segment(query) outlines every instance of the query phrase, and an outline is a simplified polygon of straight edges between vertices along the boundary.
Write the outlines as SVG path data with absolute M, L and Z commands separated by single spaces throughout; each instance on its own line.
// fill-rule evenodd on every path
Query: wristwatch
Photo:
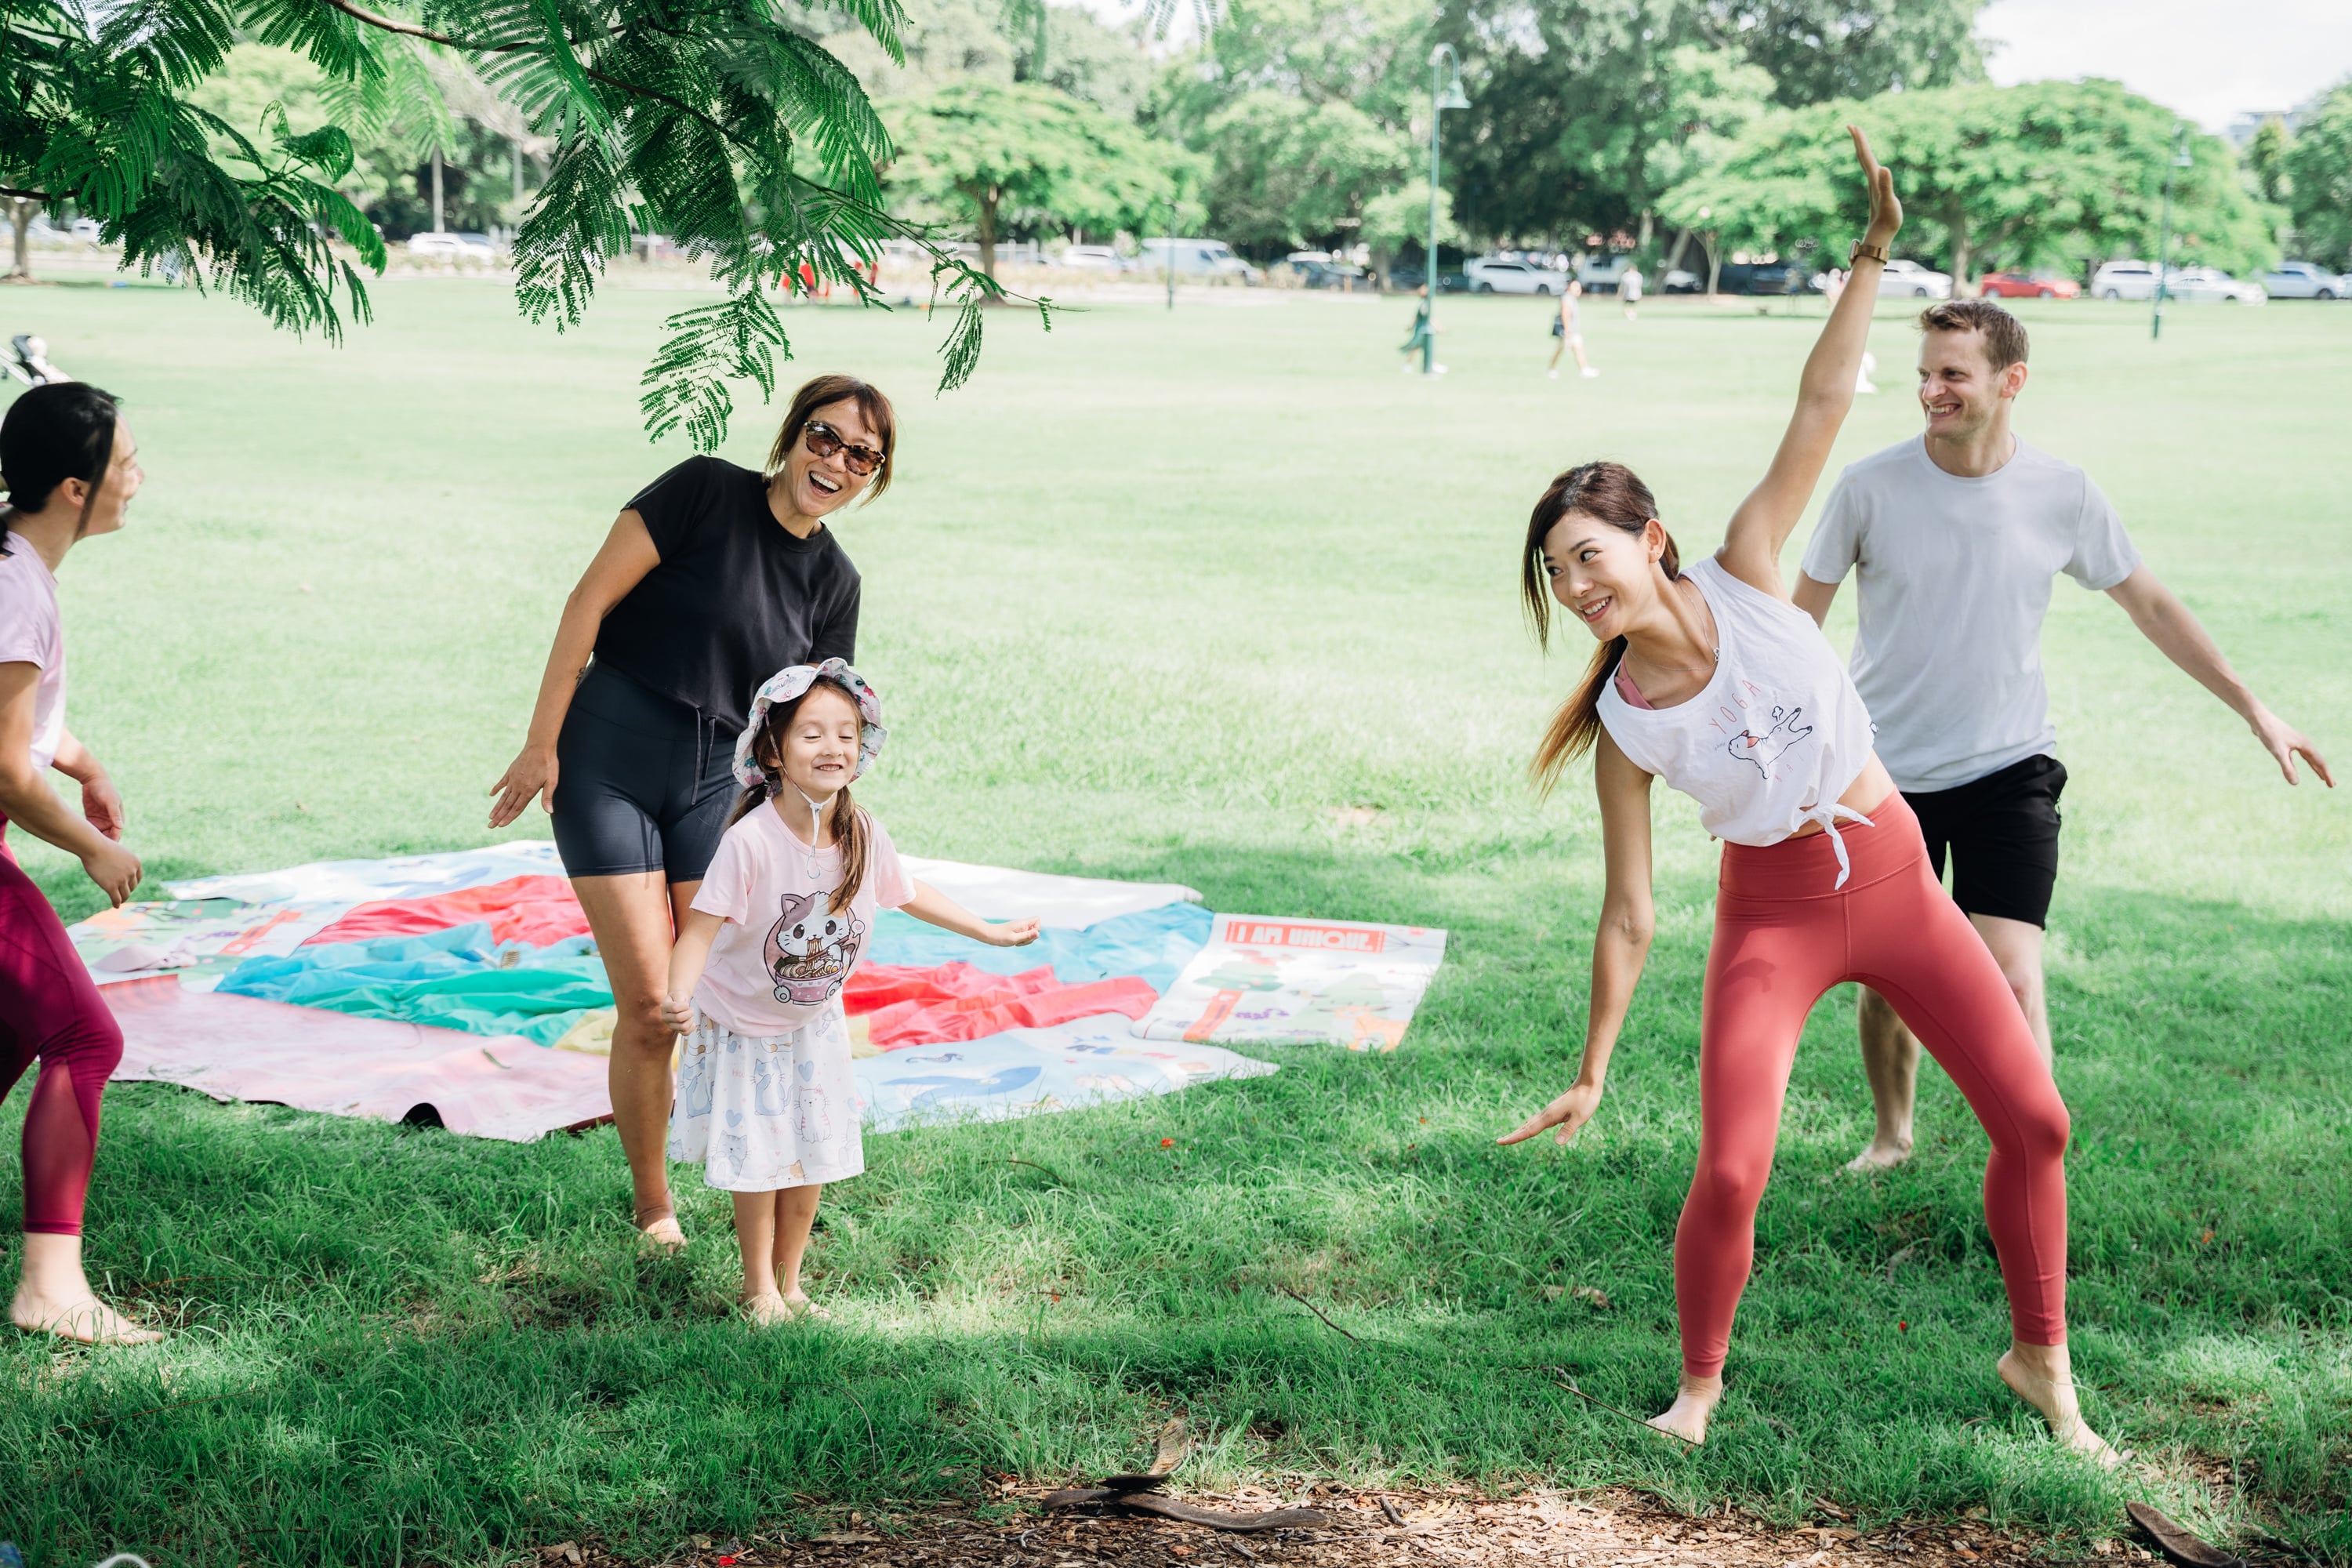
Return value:
M 1856 259 L 1866 258 L 1874 259 L 1884 265 L 1890 259 L 1885 245 L 1874 245 L 1860 239 L 1853 243 L 1849 255 L 1849 266 Z

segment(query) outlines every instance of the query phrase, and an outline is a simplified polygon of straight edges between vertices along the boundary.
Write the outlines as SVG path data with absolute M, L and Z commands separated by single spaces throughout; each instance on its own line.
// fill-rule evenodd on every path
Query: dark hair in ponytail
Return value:
M 1654 496 L 1631 469 L 1619 463 L 1601 461 L 1580 465 L 1558 476 L 1537 502 L 1530 518 L 1521 568 L 1524 605 L 1540 646 L 1548 648 L 1553 602 L 1543 556 L 1544 541 L 1561 519 L 1574 512 L 1639 536 L 1658 515 Z M 1548 795 L 1567 765 L 1591 749 L 1600 735 L 1599 701 L 1602 689 L 1625 649 L 1626 640 L 1621 636 L 1599 647 L 1577 689 L 1554 715 L 1529 768 L 1540 792 Z M 1660 563 L 1669 580 L 1680 577 L 1679 553 L 1669 533 Z
M 58 487 L 70 478 L 92 486 L 81 510 L 84 525 L 110 464 L 119 409 L 114 396 L 87 384 L 67 382 L 34 386 L 19 395 L 0 418 L 0 482 L 7 490 L 5 508 L 0 510 L 0 554 L 7 553 L 7 536 L 15 515 L 43 510 Z
M 730 826 L 787 788 L 781 767 L 784 739 L 791 722 L 810 696 L 822 689 L 834 690 L 858 709 L 857 697 L 845 683 L 828 677 L 819 677 L 798 697 L 767 709 L 753 739 L 752 754 L 765 776 L 762 784 L 744 789 L 729 814 L 726 826 Z M 846 784 L 835 795 L 830 808 L 832 834 L 841 855 L 843 875 L 828 900 L 828 911 L 837 913 L 849 907 L 862 885 L 867 870 L 871 839 L 868 817 L 854 803 Z

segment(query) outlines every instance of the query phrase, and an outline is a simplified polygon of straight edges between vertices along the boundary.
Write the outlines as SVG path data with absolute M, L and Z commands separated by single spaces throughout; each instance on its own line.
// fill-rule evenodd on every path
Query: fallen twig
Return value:
M 1663 1433 L 1693 1447 L 1700 1446 L 1681 1434 L 1653 1426 L 1650 1422 L 1601 1400 L 1581 1389 L 1565 1372 L 1558 1368 L 1538 1369 L 1555 1373 L 1553 1380 L 1557 1385 L 1596 1406 L 1643 1426 L 1647 1430 Z
M 1359 1337 L 1333 1321 L 1305 1296 L 1284 1284 L 1276 1287 L 1307 1308 L 1327 1325 L 1354 1342 L 1362 1342 Z

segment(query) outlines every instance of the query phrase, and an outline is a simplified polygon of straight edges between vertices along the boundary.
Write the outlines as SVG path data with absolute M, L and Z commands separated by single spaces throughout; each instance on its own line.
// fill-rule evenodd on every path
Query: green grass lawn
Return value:
M 1696 1142 L 1697 984 L 1709 925 L 1713 849 L 1680 802 L 1662 805 L 1659 940 L 1599 1120 L 1570 1150 L 1490 1144 L 1573 1072 L 1601 861 L 1588 784 L 1536 804 L 1522 765 L 1581 653 L 1538 660 L 1513 603 L 1526 510 L 1558 468 L 1607 455 L 1650 479 L 1687 552 L 1709 547 L 1774 442 L 1820 308 L 1588 310 L 1597 381 L 1547 381 L 1541 302 L 1444 301 L 1442 381 L 1397 374 L 1408 309 L 1391 301 L 1243 294 L 995 322 L 977 382 L 933 399 L 935 321 L 819 309 L 793 314 L 799 373 L 854 368 L 896 393 L 903 420 L 898 484 L 840 531 L 866 579 L 863 664 L 888 696 L 892 749 L 865 797 L 911 850 L 1047 869 L 1192 883 L 1215 909 L 1439 923 L 1454 938 L 1414 1031 L 1392 1057 L 1282 1050 L 1283 1073 L 1151 1103 L 868 1142 L 869 1175 L 829 1194 L 814 1263 L 832 1326 L 761 1336 L 727 1315 L 737 1270 L 724 1199 L 681 1172 L 688 1253 L 654 1263 L 631 1246 L 621 1153 L 610 1131 L 517 1148 L 121 1085 L 110 1093 L 89 1242 L 95 1274 L 179 1330 L 161 1348 L 94 1353 L 0 1341 L 0 1531 L 54 1564 L 121 1546 L 184 1563 L 486 1563 L 597 1531 L 656 1559 L 683 1537 L 967 1491 L 982 1470 L 1044 1478 L 1134 1462 L 1143 1433 L 1175 1410 L 1211 1439 L 1190 1476 L 1620 1484 L 1795 1519 L 1824 1495 L 1866 1518 L 1985 1508 L 2071 1552 L 2136 1491 L 2242 1545 L 2267 1531 L 2332 1563 L 2352 1561 L 2351 800 L 2284 784 L 2236 720 L 2163 662 L 2106 600 L 2060 584 L 2044 646 L 2072 786 L 2051 964 L 2060 1080 L 2073 1110 L 2073 1344 L 2089 1412 L 2159 1474 L 2118 1483 L 2064 1461 L 1992 1375 L 2007 1318 L 1979 1205 L 1984 1139 L 1946 1079 L 1927 1075 L 1919 1156 L 1877 1179 L 1839 1172 L 1870 1126 L 1846 988 L 1822 1002 L 1798 1065 L 1715 1440 L 1694 1455 L 1571 1399 L 1524 1367 L 1561 1365 L 1612 1404 L 1659 1407 L 1676 1376 L 1668 1243 Z M 646 449 L 634 380 L 678 292 L 613 290 L 582 332 L 530 330 L 496 284 L 418 279 L 378 290 L 379 321 L 338 352 L 274 337 L 238 307 L 159 289 L 9 290 L 7 330 L 42 330 L 59 361 L 127 397 L 150 477 L 131 531 L 78 551 L 64 574 L 75 724 L 121 778 L 152 877 L 469 846 L 522 727 L 561 597 L 624 500 L 684 448 Z M 2139 309 L 2028 305 L 2037 344 L 2022 434 L 2092 468 L 2147 553 L 2272 704 L 2352 766 L 2352 573 L 2341 399 L 2352 309 L 2177 309 L 2156 346 Z M 1912 433 L 1909 325 L 1890 303 L 1874 337 L 1888 393 L 1856 408 L 1841 461 Z M 72 919 L 97 902 L 75 867 L 35 846 L 26 859 Z M 772 432 L 755 405 L 728 451 L 755 463 Z M 0 1232 L 13 1231 L 16 1173 L 0 1161 Z

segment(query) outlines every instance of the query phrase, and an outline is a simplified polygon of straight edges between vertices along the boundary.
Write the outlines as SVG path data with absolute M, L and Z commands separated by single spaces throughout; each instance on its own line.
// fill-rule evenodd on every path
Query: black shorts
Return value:
M 592 666 L 575 691 L 557 742 L 558 777 L 552 813 L 553 832 L 567 874 L 575 878 L 663 870 L 670 883 L 699 881 L 709 868 L 737 788 L 731 772 L 736 732 L 715 725 L 693 710 L 600 664 Z
M 1935 871 L 1941 879 L 1949 849 L 1954 900 L 1965 912 L 2045 926 L 2057 871 L 2061 821 L 2059 801 L 2068 774 L 2055 757 L 2036 755 L 1950 789 L 1904 795 L 1918 818 Z

